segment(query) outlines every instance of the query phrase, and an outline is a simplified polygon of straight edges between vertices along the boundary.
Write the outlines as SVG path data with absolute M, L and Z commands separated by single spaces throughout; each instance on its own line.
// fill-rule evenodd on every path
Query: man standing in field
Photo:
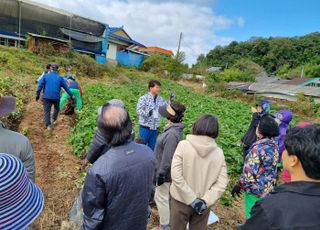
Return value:
M 161 106 L 166 105 L 166 102 L 159 94 L 161 90 L 161 83 L 155 80 L 151 80 L 148 85 L 149 93 L 141 97 L 140 98 L 137 105 L 137 113 L 139 117 L 139 124 L 140 122 L 139 132 L 140 136 L 151 149 L 154 150 L 158 134 L 158 129 L 160 125 L 160 118 L 159 109 Z
M 40 81 L 37 88 L 36 95 L 36 100 L 37 102 L 40 98 L 40 94 L 43 89 L 43 96 L 44 116 L 45 124 L 48 130 L 48 131 L 52 131 L 51 113 L 51 109 L 54 105 L 53 124 L 56 124 L 58 117 L 58 116 L 60 109 L 59 102 L 60 104 L 60 94 L 61 88 L 65 88 L 64 89 L 70 96 L 72 100 L 75 100 L 74 96 L 68 87 L 65 80 L 58 74 L 58 70 L 59 66 L 57 64 L 53 64 L 51 65 L 51 69 L 52 71 L 50 73 L 45 75 Z
M 156 159 L 149 147 L 135 143 L 131 140 L 132 136 L 132 123 L 129 115 L 127 111 L 120 107 L 109 105 L 105 105 L 102 110 L 97 122 L 98 126 L 107 145 L 111 146 L 110 150 L 105 154 L 98 158 L 88 172 L 85 181 L 82 195 L 84 216 L 83 221 L 82 230 L 123 230 L 127 229 L 138 230 L 145 230 L 147 226 L 149 200 L 151 195 L 156 164 Z

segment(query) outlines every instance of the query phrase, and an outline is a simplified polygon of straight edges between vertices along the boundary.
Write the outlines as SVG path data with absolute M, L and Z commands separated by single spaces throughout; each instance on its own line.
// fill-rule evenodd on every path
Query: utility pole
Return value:
M 176 56 L 177 58 L 180 52 L 180 49 L 182 37 L 182 33 L 181 31 L 179 41 L 178 48 Z
M 20 43 L 21 45 L 21 3 L 22 2 L 18 1 L 19 12 L 19 16 L 18 29 L 19 37 L 18 44 L 18 48 L 21 48 Z
M 299 77 L 303 78 L 304 74 L 304 67 L 303 65 L 301 72 L 301 76 Z

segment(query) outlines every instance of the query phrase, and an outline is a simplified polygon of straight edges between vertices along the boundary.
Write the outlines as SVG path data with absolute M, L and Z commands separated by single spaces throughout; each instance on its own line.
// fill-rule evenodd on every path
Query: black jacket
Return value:
M 242 226 L 237 229 L 239 230 L 284 230 L 282 229 L 291 230 L 320 230 L 320 182 L 292 182 L 278 187 L 269 196 L 256 203 L 251 212 L 251 218 Z
M 249 128 L 245 134 L 242 139 L 242 142 L 247 150 L 248 149 L 257 141 L 256 129 L 258 126 L 262 116 L 264 115 L 257 113 L 253 113 L 251 123 L 249 127 Z
M 92 164 L 102 155 L 107 152 L 110 148 L 110 147 L 105 141 L 105 139 L 102 132 L 98 127 L 91 143 L 88 151 L 86 155 L 87 160 Z M 135 136 L 135 133 L 133 128 L 131 140 L 134 140 Z
M 82 195 L 84 216 L 83 221 L 82 230 L 145 230 L 147 226 L 148 210 L 149 199 L 152 191 L 154 174 L 156 166 L 156 161 L 153 152 L 149 147 L 132 142 L 118 147 L 112 147 L 107 153 L 102 155 L 93 165 L 89 170 L 86 177 Z

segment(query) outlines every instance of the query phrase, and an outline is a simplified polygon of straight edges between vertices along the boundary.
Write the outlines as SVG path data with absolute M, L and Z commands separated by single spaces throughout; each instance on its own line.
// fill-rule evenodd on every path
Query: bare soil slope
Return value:
M 72 118 L 60 115 L 58 123 L 51 135 L 46 132 L 43 122 L 43 112 L 41 103 L 34 102 L 30 102 L 27 106 L 24 116 L 20 125 L 20 131 L 27 133 L 32 145 L 35 154 L 36 162 L 36 182 L 41 188 L 45 197 L 45 206 L 40 217 L 36 221 L 32 227 L 36 229 L 60 229 L 61 222 L 67 219 L 68 214 L 78 191 L 76 183 L 79 178 L 82 163 L 80 159 L 73 155 L 71 147 L 66 143 L 69 135 L 72 124 Z

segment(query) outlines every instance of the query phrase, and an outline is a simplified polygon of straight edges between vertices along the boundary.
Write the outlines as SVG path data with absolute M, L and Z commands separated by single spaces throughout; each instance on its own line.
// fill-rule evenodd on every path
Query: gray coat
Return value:
M 118 147 L 112 147 L 107 153 L 102 155 L 93 165 L 89 170 L 86 177 L 82 195 L 84 216 L 82 228 L 84 230 L 92 229 L 107 230 L 145 230 L 147 225 L 149 199 L 152 191 L 154 174 L 156 165 L 156 161 L 152 150 L 146 146 L 138 144 L 134 142 L 130 142 L 126 144 Z
M 27 170 L 30 179 L 34 181 L 35 179 L 35 160 L 33 151 L 30 142 L 27 137 L 23 136 L 23 135 L 16 132 L 11 131 L 5 128 L 3 123 L 1 121 L 0 124 L 0 152 L 3 153 L 11 154 L 15 156 L 21 160 Z
M 171 165 L 173 156 L 177 146 L 180 141 L 182 140 L 184 125 L 180 123 L 173 123 L 175 124 L 171 124 L 165 128 L 163 133 L 158 137 L 155 149 L 155 153 L 158 164 L 157 167 L 158 171 L 157 172 L 157 177 L 160 173 L 161 174 L 165 176 L 165 181 L 167 182 L 171 182 Z

